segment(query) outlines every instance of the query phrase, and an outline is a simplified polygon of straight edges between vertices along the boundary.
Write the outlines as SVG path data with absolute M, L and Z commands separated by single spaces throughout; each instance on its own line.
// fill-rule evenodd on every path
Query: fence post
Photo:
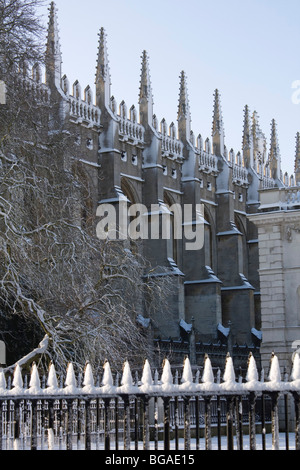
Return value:
M 288 395 L 286 392 L 284 395 L 284 405 L 285 423 L 285 436 L 286 450 L 289 450 L 289 411 L 288 412 L 289 404 Z
M 130 450 L 130 439 L 131 441 L 130 434 L 130 407 L 129 396 L 125 396 L 123 397 L 124 405 L 124 450 Z
M 279 433 L 278 412 L 278 404 L 279 392 L 272 392 L 274 393 L 270 393 L 271 397 L 272 415 L 272 449 L 275 450 L 279 450 Z
M 21 401 L 18 400 L 14 401 L 14 446 L 16 450 L 19 450 L 20 440 L 20 402 Z
M 37 449 L 37 402 L 36 400 L 32 400 L 31 403 L 31 450 L 36 451 Z
M 67 436 L 66 447 L 68 451 L 73 449 L 72 440 L 73 428 L 73 424 L 72 420 L 73 418 L 72 407 L 73 403 L 72 400 L 67 400 L 67 417 L 66 415 L 67 421 L 67 427 L 66 425 Z
M 238 450 L 243 450 L 243 407 L 242 398 L 243 397 L 240 396 L 236 397 L 236 428 L 237 442 L 237 446 Z
M 119 441 L 118 437 L 119 433 L 119 411 L 118 406 L 119 408 L 119 402 L 118 398 L 115 398 L 115 448 L 117 452 L 119 448 Z
M 293 393 L 295 408 L 295 446 L 296 450 L 300 450 L 300 394 L 296 392 Z
M 188 397 L 184 397 L 184 450 L 190 450 L 191 433 L 190 426 L 190 398 Z
M 227 427 L 227 449 L 232 451 L 234 447 L 233 442 L 233 415 L 234 397 L 232 396 L 228 396 L 230 397 L 226 397 L 227 411 L 226 409 Z
M 91 401 L 89 398 L 85 403 L 85 417 L 86 415 L 85 424 L 85 450 L 91 451 Z
M 217 424 L 218 442 L 218 450 L 221 450 L 221 413 L 221 399 L 219 395 L 217 397 Z
M 178 397 L 177 395 L 174 399 L 174 432 L 175 446 L 175 450 L 179 450 L 179 404 Z
M 170 399 L 171 398 L 167 397 L 163 399 L 164 405 L 164 450 L 169 451 L 170 449 L 170 418 L 169 414 L 170 408 Z
M 110 449 L 110 399 L 104 399 L 104 449 L 107 451 L 111 450 Z
M 143 397 L 143 449 L 145 450 L 149 450 L 149 438 L 150 440 L 149 433 L 149 398 L 150 397 L 147 396 Z
M 205 450 L 210 450 L 212 449 L 211 444 L 211 397 L 205 397 Z
M 3 402 L 4 401 L 0 400 L 0 452 L 3 448 Z
M 199 450 L 200 447 L 199 442 L 199 422 L 199 398 L 198 394 L 195 398 L 195 414 L 196 436 L 196 450 Z
M 139 398 L 135 397 L 134 404 L 134 424 L 135 442 L 135 450 L 138 450 L 139 432 L 139 412 L 138 399 Z
M 255 392 L 250 392 L 249 399 L 249 432 L 250 446 L 250 450 L 256 450 L 256 429 L 255 414 L 256 396 Z

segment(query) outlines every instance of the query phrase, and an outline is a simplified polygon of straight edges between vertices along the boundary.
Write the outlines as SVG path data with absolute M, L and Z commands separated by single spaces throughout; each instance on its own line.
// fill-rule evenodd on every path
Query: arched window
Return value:
M 121 190 L 124 195 L 127 199 L 127 210 L 131 206 L 137 203 L 137 197 L 134 192 L 134 190 L 128 181 L 124 178 L 122 178 L 121 183 Z M 127 239 L 128 243 L 128 247 L 132 252 L 136 252 L 137 251 L 136 246 L 136 241 L 134 241 L 129 235 L 127 230 L 127 233 L 128 237 Z M 130 217 L 127 213 L 127 229 L 128 229 L 130 223 L 133 221 L 134 217 Z
M 166 243 L 167 257 L 173 259 L 177 264 L 178 260 L 178 248 L 177 244 L 178 242 L 175 236 L 175 228 L 174 224 L 176 223 L 176 216 L 174 213 L 174 203 L 171 198 L 166 192 L 164 195 L 164 202 L 169 209 L 171 209 L 170 219 L 170 223 L 168 226 L 169 232 L 166 237 Z
M 248 272 L 248 268 L 246 263 L 247 257 L 246 231 L 244 227 L 244 225 L 239 215 L 235 214 L 235 224 L 237 229 L 241 234 L 238 239 L 238 265 L 239 273 L 245 274 L 246 276 L 248 275 L 247 270 Z
M 213 270 L 213 250 L 212 229 L 210 221 L 210 217 L 207 209 L 205 206 L 204 211 L 204 217 L 206 224 L 205 222 L 204 231 L 204 239 L 205 261 L 205 265 L 211 267 Z

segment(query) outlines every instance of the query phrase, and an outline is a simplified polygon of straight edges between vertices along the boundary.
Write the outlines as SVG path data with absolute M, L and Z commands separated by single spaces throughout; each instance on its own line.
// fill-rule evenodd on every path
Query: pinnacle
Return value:
M 187 84 L 187 79 L 186 75 L 184 71 L 182 71 L 180 75 L 180 88 L 179 99 L 178 114 L 178 118 L 183 117 L 190 119 L 190 112 L 188 95 Z
M 54 1 L 52 1 L 50 5 L 49 12 L 48 34 L 47 35 L 47 53 L 50 54 L 60 54 L 60 43 L 58 23 L 57 14 L 57 9 Z
M 149 58 L 146 50 L 144 50 L 141 57 L 142 59 L 141 77 L 140 82 L 140 88 L 139 99 L 145 98 L 153 104 L 153 99 L 151 81 L 149 63 Z
M 220 94 L 218 89 L 216 89 L 214 93 L 214 102 L 213 121 L 213 125 L 212 129 L 213 133 L 217 132 L 221 133 L 222 131 L 224 134 L 224 130 L 222 112 Z
M 273 155 L 275 158 L 279 158 L 279 149 L 277 133 L 276 123 L 275 119 L 272 119 L 271 124 L 271 137 L 270 150 L 270 154 L 271 158 Z
M 98 57 L 96 71 L 96 83 L 101 77 L 104 81 L 109 80 L 110 83 L 110 78 L 109 63 L 107 49 L 106 38 L 106 34 L 105 30 L 102 26 L 98 35 L 99 36 Z
M 250 143 L 251 139 L 250 126 L 250 113 L 248 105 L 245 105 L 244 110 L 244 116 L 243 135 L 243 139 L 242 148 L 244 149 L 249 148 Z
M 300 132 L 297 132 L 296 137 L 296 146 L 295 163 L 295 172 L 298 173 L 300 168 L 300 136 Z

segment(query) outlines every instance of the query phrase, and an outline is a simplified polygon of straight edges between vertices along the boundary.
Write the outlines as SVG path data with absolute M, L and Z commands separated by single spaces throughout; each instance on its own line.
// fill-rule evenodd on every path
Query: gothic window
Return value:
M 166 243 L 167 257 L 173 259 L 176 263 L 178 262 L 177 247 L 177 241 L 175 238 L 175 229 L 174 225 L 176 222 L 175 223 L 175 218 L 176 218 L 173 211 L 171 210 L 169 229 L 169 233 L 166 238 Z M 173 202 L 172 202 L 170 197 L 166 194 L 164 196 L 164 202 L 167 206 L 167 207 L 172 209 Z
M 128 201 L 128 207 L 137 203 L 137 198 L 135 197 L 133 189 L 128 181 L 124 178 L 122 178 L 121 183 L 121 188 L 122 192 L 126 197 Z M 135 241 L 128 237 L 128 248 L 133 252 L 137 251 L 136 250 L 136 245 Z M 128 216 L 127 219 L 127 227 L 129 227 L 129 224 L 133 221 L 133 217 Z
M 235 225 L 239 232 L 241 232 L 241 235 L 238 235 L 238 265 L 239 273 L 247 275 L 246 269 L 247 269 L 246 265 L 247 253 L 246 236 L 246 232 L 244 226 L 240 218 L 241 217 L 236 214 L 235 219 Z
M 211 218 L 206 208 L 204 208 L 204 217 L 205 221 L 204 232 L 204 239 L 205 261 L 205 265 L 210 267 L 214 270 L 213 250 L 212 229 L 211 222 Z

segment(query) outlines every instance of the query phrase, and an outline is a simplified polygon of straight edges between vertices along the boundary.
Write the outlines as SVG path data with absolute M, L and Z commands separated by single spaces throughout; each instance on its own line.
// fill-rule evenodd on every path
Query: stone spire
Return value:
M 191 117 L 189 103 L 187 85 L 187 81 L 186 76 L 184 71 L 182 71 L 180 77 L 180 91 L 179 95 L 178 116 L 178 125 L 179 139 L 184 140 L 190 141 L 191 127 Z
M 96 97 L 97 105 L 101 108 L 105 107 L 109 108 L 110 104 L 111 92 L 111 81 L 108 56 L 107 50 L 106 35 L 104 28 L 100 28 L 99 38 L 98 57 L 96 69 L 96 77 L 95 81 L 96 87 Z
M 280 153 L 277 135 L 276 124 L 275 120 L 273 119 L 271 123 L 271 133 L 270 148 L 268 160 L 271 176 L 274 179 L 280 179 L 281 167 L 281 162 Z
M 253 139 L 251 131 L 250 118 L 250 114 L 248 105 L 246 105 L 244 109 L 243 137 L 242 146 L 243 156 L 244 166 L 247 168 L 253 166 Z
M 256 169 L 261 172 L 266 158 L 266 139 L 259 125 L 259 118 L 258 113 L 254 110 L 252 117 L 252 125 L 251 129 L 253 142 L 253 154 L 254 164 L 256 164 Z
M 300 133 L 298 132 L 297 131 L 296 138 L 296 146 L 295 165 L 295 177 L 296 181 L 295 182 L 297 186 L 300 186 Z
M 140 114 L 140 122 L 145 128 L 148 124 L 152 124 L 153 112 L 153 97 L 152 90 L 150 73 L 149 64 L 149 59 L 146 51 L 144 49 L 142 56 L 142 66 L 141 71 L 140 90 L 139 96 Z
M 49 10 L 50 11 L 49 16 L 48 31 L 47 38 L 46 53 L 45 57 L 46 61 L 46 82 L 50 87 L 54 86 L 59 89 L 61 88 L 61 83 L 62 57 L 60 43 L 58 23 L 57 16 L 57 9 L 55 4 L 52 0 Z
M 224 155 L 224 140 L 225 136 L 224 129 L 222 114 L 221 104 L 219 91 L 216 88 L 214 95 L 214 108 L 213 117 L 212 136 L 213 150 L 215 155 L 222 156 Z

